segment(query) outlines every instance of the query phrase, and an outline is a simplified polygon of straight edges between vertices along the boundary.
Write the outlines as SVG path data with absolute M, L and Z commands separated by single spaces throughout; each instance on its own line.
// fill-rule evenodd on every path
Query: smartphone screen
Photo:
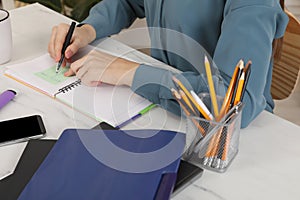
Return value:
M 0 131 L 1 129 L 0 138 L 0 146 L 3 145 L 24 141 L 31 139 L 41 138 L 41 137 L 45 136 L 46 131 L 42 120 L 41 116 L 37 115 L 32 115 L 34 116 L 30 116 L 2 121 L 0 123 Z

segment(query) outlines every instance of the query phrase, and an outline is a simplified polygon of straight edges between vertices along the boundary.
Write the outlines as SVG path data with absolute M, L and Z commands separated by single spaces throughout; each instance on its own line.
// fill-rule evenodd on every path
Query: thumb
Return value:
M 77 53 L 77 52 L 81 46 L 80 45 L 76 39 L 76 37 L 72 42 L 67 48 L 65 52 L 65 56 L 68 60 L 69 59 L 76 53 Z
M 74 50 L 70 47 L 73 45 L 71 45 L 66 49 L 65 53 L 65 57 L 66 59 L 70 59 L 77 51 L 78 50 Z

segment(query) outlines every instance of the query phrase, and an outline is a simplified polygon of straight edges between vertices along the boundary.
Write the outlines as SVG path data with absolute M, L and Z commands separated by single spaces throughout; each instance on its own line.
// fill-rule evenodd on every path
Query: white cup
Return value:
M 3 9 L 0 9 L 0 64 L 3 64 L 7 62 L 11 59 L 12 55 L 12 45 L 13 47 L 12 40 L 12 36 L 11 25 L 10 16 L 8 11 Z

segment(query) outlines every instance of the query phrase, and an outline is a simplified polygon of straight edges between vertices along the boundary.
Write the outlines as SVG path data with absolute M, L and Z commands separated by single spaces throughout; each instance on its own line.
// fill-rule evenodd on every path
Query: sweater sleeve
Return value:
M 272 101 L 272 99 L 266 99 L 266 93 L 270 93 L 270 88 L 272 65 L 272 42 L 274 38 L 281 37 L 284 33 L 288 21 L 287 17 L 278 4 L 271 0 L 233 1 L 239 3 L 232 3 L 228 0 L 224 12 L 224 18 L 222 23 L 221 32 L 213 57 L 214 61 L 217 65 L 224 83 L 225 88 L 227 88 L 236 65 L 241 58 L 245 61 L 252 60 L 251 74 L 244 97 L 243 102 L 245 104 L 242 116 L 242 128 L 246 127 L 261 111 L 267 108 L 267 101 Z M 172 96 L 170 88 L 175 87 L 171 79 L 172 73 L 166 70 L 154 68 L 146 65 L 140 65 L 135 74 L 132 87 L 135 92 L 160 105 L 164 108 L 176 114 L 180 114 L 180 108 Z M 176 75 L 182 77 L 181 79 L 187 80 L 196 93 L 208 92 L 206 82 L 202 75 L 194 72 L 184 72 Z
M 96 31 L 96 39 L 98 39 L 109 36 L 113 34 L 119 33 L 123 28 L 128 28 L 133 22 L 137 17 L 142 18 L 145 16 L 144 11 L 143 0 L 103 0 L 92 7 L 87 18 L 80 23 L 86 23 L 92 25 Z
M 235 63 L 237 63 L 239 59 L 243 59 L 246 63 L 248 60 L 252 60 L 251 73 L 243 100 L 245 106 L 243 110 L 242 121 L 242 127 L 246 127 L 259 113 L 265 109 L 271 111 L 273 110 L 273 100 L 271 96 L 270 91 L 272 76 L 272 45 L 273 39 L 283 36 L 288 20 L 286 15 L 281 8 L 278 1 L 265 0 L 253 1 L 231 1 L 235 3 L 230 4 L 230 9 L 225 9 L 224 18 L 221 29 L 221 33 L 213 58 L 221 73 L 225 83 L 228 85 L 234 70 Z

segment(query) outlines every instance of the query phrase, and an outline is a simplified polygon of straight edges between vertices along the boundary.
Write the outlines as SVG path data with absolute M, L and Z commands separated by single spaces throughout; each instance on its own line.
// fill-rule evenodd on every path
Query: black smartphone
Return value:
M 0 137 L 0 146 L 29 140 L 30 139 L 35 139 L 40 138 L 45 136 L 46 132 L 44 124 L 42 119 L 40 115 L 31 115 L 33 116 L 29 116 L 18 118 L 12 119 L 4 121 L 0 121 L 0 128 L 1 132 Z

